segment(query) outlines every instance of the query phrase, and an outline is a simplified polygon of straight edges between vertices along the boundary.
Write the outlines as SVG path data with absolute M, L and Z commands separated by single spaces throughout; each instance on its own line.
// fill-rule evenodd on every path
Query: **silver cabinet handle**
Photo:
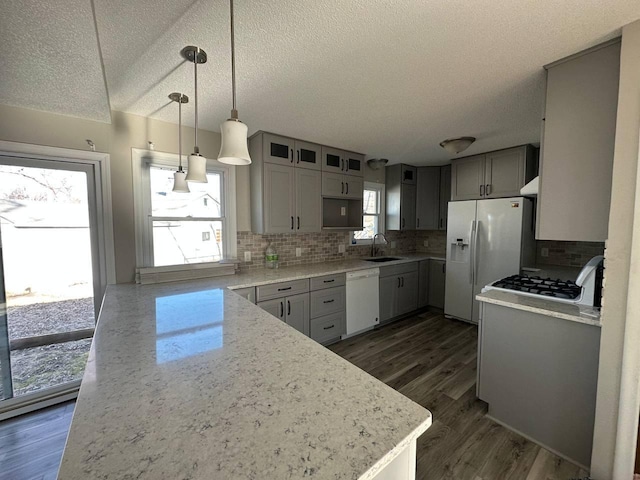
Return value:
M 480 185 L 480 196 L 484 196 L 485 187 L 484 185 Z

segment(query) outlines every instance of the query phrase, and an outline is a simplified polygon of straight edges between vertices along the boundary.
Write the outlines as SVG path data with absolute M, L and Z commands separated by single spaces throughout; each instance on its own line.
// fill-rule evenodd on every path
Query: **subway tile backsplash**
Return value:
M 350 232 L 326 232 L 310 234 L 284 234 L 262 235 L 249 232 L 237 232 L 237 255 L 240 262 L 240 271 L 247 271 L 264 267 L 264 253 L 270 241 L 278 253 L 280 266 L 286 266 L 317 263 L 328 261 L 369 256 L 371 247 L 367 245 L 350 246 Z M 395 241 L 395 248 L 391 248 L 391 244 L 380 246 L 385 255 L 397 255 L 416 252 L 440 256 L 445 256 L 445 248 L 446 232 L 436 231 L 405 232 L 389 231 L 386 236 L 390 243 Z M 245 251 L 251 251 L 251 262 L 244 262 Z M 339 245 L 345 245 L 345 253 L 339 253 Z M 301 256 L 296 258 L 296 248 L 301 248 Z M 423 246 L 426 239 L 428 243 L 428 247 Z
M 604 243 L 596 242 L 555 241 L 536 241 L 537 253 L 536 251 L 537 264 L 542 265 L 552 265 L 572 267 L 581 267 L 590 260 L 594 256 L 604 254 Z M 542 249 L 548 249 L 548 256 L 542 256 Z

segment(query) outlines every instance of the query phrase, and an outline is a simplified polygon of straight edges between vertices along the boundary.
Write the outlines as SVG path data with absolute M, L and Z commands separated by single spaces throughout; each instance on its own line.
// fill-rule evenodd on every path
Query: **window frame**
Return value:
M 369 190 L 374 190 L 378 192 L 380 205 L 380 210 L 378 214 L 378 231 L 375 233 L 386 233 L 386 224 L 385 220 L 386 216 L 386 208 L 385 184 L 373 182 L 366 182 L 365 180 L 363 191 L 363 203 L 364 201 L 364 191 Z M 355 239 L 355 232 L 351 231 L 350 234 L 350 239 L 349 246 L 372 245 L 372 239 Z M 363 211 L 363 217 L 365 215 Z
M 177 154 L 138 149 L 132 148 L 133 170 L 134 204 L 136 248 L 136 269 L 167 271 L 178 271 L 200 269 L 207 266 L 214 267 L 236 257 L 237 252 L 235 166 L 227 165 L 211 159 L 207 159 L 207 173 L 217 173 L 222 175 L 221 195 L 222 203 L 222 217 L 204 217 L 193 218 L 194 221 L 204 221 L 213 220 L 222 222 L 223 238 L 223 260 L 215 262 L 205 262 L 190 264 L 180 264 L 165 266 L 154 266 L 153 234 L 152 227 L 154 219 L 165 219 L 169 217 L 152 217 L 150 174 L 151 167 L 177 169 L 179 163 Z M 174 220 L 188 221 L 188 217 L 170 217 Z

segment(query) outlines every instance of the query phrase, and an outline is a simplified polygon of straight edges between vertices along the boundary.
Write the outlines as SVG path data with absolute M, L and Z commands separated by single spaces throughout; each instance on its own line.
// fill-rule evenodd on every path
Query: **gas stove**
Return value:
M 513 275 L 494 282 L 484 287 L 482 291 L 499 290 L 532 297 L 541 297 L 558 302 L 596 306 L 600 306 L 603 270 L 603 256 L 595 256 L 582 269 L 576 281 L 564 280 L 522 275 Z

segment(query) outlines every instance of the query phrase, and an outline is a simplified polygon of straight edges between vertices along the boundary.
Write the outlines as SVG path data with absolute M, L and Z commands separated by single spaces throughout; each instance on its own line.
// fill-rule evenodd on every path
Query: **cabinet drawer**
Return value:
M 385 277 L 418 271 L 419 262 L 412 262 L 408 263 L 397 265 L 388 266 L 380 268 L 380 277 Z
M 345 333 L 345 312 L 341 312 L 310 320 L 310 337 L 314 340 L 320 343 L 325 343 L 331 340 L 337 339 Z
M 330 275 L 312 278 L 310 280 L 310 290 L 312 291 L 329 288 L 340 286 L 344 286 L 346 281 L 346 274 L 340 274 Z
M 345 287 L 337 287 L 333 288 L 315 291 L 311 292 L 310 317 L 315 318 L 335 313 L 344 312 L 345 310 Z
M 309 291 L 309 280 L 307 279 L 271 284 L 256 287 L 257 293 L 257 301 L 260 302 L 264 300 L 294 295 L 307 292 Z

